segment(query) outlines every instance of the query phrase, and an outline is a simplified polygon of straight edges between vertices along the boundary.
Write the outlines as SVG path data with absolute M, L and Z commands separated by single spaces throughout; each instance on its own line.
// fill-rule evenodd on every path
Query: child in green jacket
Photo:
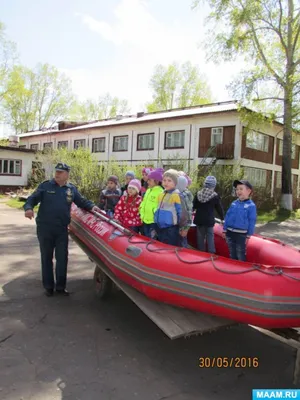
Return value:
M 159 195 L 163 190 L 161 184 L 163 177 L 164 170 L 160 168 L 151 171 L 148 177 L 148 188 L 145 194 L 139 210 L 141 219 L 143 223 L 143 230 L 144 236 L 151 238 L 156 238 L 156 225 L 154 221 L 154 214 L 158 206 L 158 199 Z

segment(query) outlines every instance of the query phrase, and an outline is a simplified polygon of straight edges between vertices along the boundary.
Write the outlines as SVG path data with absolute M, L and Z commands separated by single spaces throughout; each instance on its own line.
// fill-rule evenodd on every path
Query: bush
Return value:
M 126 171 L 131 170 L 136 174 L 137 178 L 141 179 L 141 165 L 130 165 L 127 163 L 111 160 L 108 162 L 100 162 L 96 159 L 94 154 L 87 148 L 79 148 L 75 150 L 69 150 L 65 148 L 61 149 L 41 152 L 37 155 L 38 160 L 43 166 L 42 170 L 29 177 L 30 185 L 34 188 L 44 180 L 53 178 L 55 164 L 62 161 L 71 167 L 70 176 L 70 180 L 78 189 L 83 196 L 96 202 L 98 202 L 100 191 L 105 187 L 107 179 L 110 175 L 116 175 L 120 180 L 121 185 L 125 179 L 125 175 Z M 149 165 L 149 161 L 141 162 L 144 165 Z
M 174 155 L 173 158 L 169 157 L 165 160 L 152 161 L 151 158 L 147 160 L 141 160 L 137 166 L 127 162 L 122 162 L 112 159 L 108 162 L 98 161 L 88 148 L 79 148 L 75 150 L 70 150 L 63 148 L 58 150 L 49 150 L 38 153 L 38 160 L 29 179 L 29 186 L 34 188 L 45 179 L 51 179 L 53 175 L 55 165 L 59 162 L 63 162 L 71 166 L 70 180 L 86 198 L 98 202 L 100 191 L 105 187 L 107 179 L 110 175 L 117 175 L 120 181 L 120 185 L 124 183 L 126 171 L 131 170 L 135 173 L 137 178 L 142 179 L 142 166 L 172 168 L 184 171 L 190 176 L 192 183 L 189 188 L 194 195 L 202 188 L 206 176 L 211 175 L 215 176 L 217 180 L 217 185 L 216 190 L 220 195 L 225 212 L 230 205 L 232 201 L 236 199 L 233 183 L 234 179 L 242 179 L 244 175 L 244 171 L 240 164 L 230 165 L 202 165 L 194 167 L 189 160 L 181 158 L 180 154 Z M 254 190 L 253 199 L 260 211 L 271 210 L 279 206 L 280 202 L 280 195 L 276 191 L 273 198 L 270 197 L 270 186 Z

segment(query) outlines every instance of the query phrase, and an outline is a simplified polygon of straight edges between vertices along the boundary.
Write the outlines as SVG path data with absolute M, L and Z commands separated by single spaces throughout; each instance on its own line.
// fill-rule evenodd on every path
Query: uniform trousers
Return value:
M 68 230 L 67 226 L 61 226 L 37 225 L 37 236 L 39 241 L 41 257 L 42 277 L 43 285 L 45 289 L 51 289 L 64 290 L 66 286 L 68 257 Z M 56 267 L 55 270 L 55 280 L 54 282 L 53 259 L 53 254 L 55 250 Z

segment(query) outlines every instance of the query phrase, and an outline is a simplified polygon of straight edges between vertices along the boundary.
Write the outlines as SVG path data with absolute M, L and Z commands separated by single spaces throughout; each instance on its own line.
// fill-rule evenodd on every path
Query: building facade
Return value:
M 30 175 L 36 159 L 35 151 L 28 149 L 18 148 L 6 146 L 0 146 L 0 191 L 4 192 L 17 189 L 21 187 L 27 186 L 28 182 L 28 178 Z
M 258 129 L 246 130 L 235 102 L 221 103 L 146 114 L 142 113 L 132 116 L 115 118 L 82 125 L 69 127 L 65 123 L 61 123 L 58 130 L 38 132 L 31 132 L 20 135 L 20 147 L 33 150 L 43 150 L 49 147 L 56 149 L 64 145 L 70 149 L 75 149 L 81 146 L 89 148 L 98 160 L 103 162 L 111 160 L 133 164 L 142 164 L 145 160 L 154 165 L 169 166 L 172 159 L 177 161 L 187 160 L 191 168 L 206 164 L 215 163 L 219 165 L 233 165 L 237 163 L 244 167 L 245 173 L 254 186 L 265 188 L 268 184 L 272 195 L 281 189 L 281 173 L 283 126 L 278 123 L 270 124 L 262 123 Z M 294 193 L 298 198 L 300 181 L 299 158 L 300 135 L 296 135 L 292 150 L 292 174 Z

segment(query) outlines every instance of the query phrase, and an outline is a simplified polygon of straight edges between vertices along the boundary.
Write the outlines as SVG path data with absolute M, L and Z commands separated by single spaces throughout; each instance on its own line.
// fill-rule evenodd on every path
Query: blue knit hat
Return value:
M 188 185 L 188 181 L 186 177 L 184 176 L 179 176 L 178 178 L 178 182 L 176 188 L 181 192 L 182 192 L 186 189 Z
M 205 180 L 204 185 L 207 188 L 215 188 L 217 183 L 217 181 L 215 177 L 213 176 L 207 176 Z
M 133 171 L 127 171 L 125 175 L 125 177 L 131 177 L 133 180 L 135 177 L 135 175 Z

